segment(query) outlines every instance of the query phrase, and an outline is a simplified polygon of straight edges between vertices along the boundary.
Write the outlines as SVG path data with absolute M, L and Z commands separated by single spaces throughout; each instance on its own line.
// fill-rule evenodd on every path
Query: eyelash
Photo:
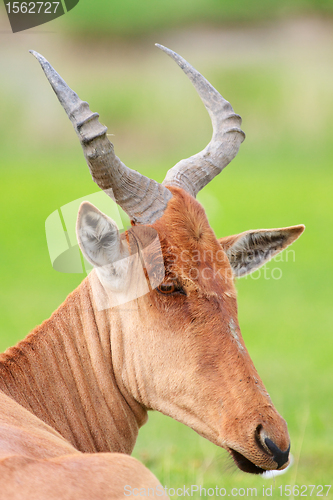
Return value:
M 171 282 L 167 282 L 159 285 L 156 289 L 160 294 L 167 295 L 172 295 L 179 294 L 186 295 L 186 293 L 182 287 L 175 283 Z

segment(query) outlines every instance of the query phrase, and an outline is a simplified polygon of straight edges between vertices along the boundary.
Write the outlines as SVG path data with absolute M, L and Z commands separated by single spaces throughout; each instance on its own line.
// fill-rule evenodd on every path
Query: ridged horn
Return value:
M 65 111 L 71 121 L 78 136 L 93 179 L 99 187 L 116 201 L 134 222 L 141 224 L 151 224 L 162 216 L 172 195 L 167 188 L 156 182 L 125 166 L 115 154 L 113 145 L 107 137 L 107 127 L 100 124 L 98 120 L 98 113 L 92 113 L 87 102 L 81 101 L 77 94 L 70 88 L 44 57 L 34 51 L 30 51 L 38 60 L 47 78 Z
M 241 129 L 241 117 L 235 113 L 232 107 L 208 81 L 184 59 L 173 51 L 157 43 L 156 46 L 168 54 L 180 67 L 189 78 L 197 91 L 211 118 L 213 129 L 213 135 L 211 140 L 204 150 L 189 158 L 182 160 L 169 170 L 163 183 L 164 186 L 177 186 L 182 188 L 194 196 L 228 165 L 238 152 L 239 148 L 245 137 L 244 133 Z

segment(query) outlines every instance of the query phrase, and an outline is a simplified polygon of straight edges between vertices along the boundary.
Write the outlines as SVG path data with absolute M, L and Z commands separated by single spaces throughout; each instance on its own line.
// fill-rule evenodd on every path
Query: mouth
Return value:
M 229 448 L 229 451 L 232 457 L 238 468 L 244 472 L 254 474 L 261 474 L 265 472 L 265 469 L 263 469 L 257 466 L 241 454 L 233 449 Z

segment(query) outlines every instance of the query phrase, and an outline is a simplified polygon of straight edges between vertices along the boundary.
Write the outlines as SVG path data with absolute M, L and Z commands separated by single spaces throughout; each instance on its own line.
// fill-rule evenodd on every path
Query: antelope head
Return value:
M 130 402 L 134 400 L 146 409 L 157 410 L 182 422 L 230 453 L 239 468 L 245 472 L 258 473 L 268 470 L 285 468 L 289 460 L 290 442 L 286 423 L 276 410 L 251 360 L 241 335 L 237 317 L 235 278 L 253 272 L 293 242 L 305 230 L 303 225 L 279 229 L 252 230 L 236 235 L 218 239 L 209 224 L 203 208 L 195 198 L 198 192 L 216 176 L 235 157 L 245 136 L 241 128 L 241 119 L 229 104 L 206 79 L 178 54 L 162 46 L 157 46 L 174 59 L 194 85 L 212 120 L 213 136 L 206 148 L 198 154 L 181 161 L 168 171 L 164 182 L 160 184 L 125 166 L 117 156 L 106 134 L 107 128 L 99 123 L 97 114 L 90 111 L 88 104 L 79 98 L 41 55 L 34 52 L 76 131 L 94 181 L 122 207 L 132 220 L 132 228 L 122 235 L 113 221 L 87 202 L 81 204 L 77 224 L 77 236 L 83 254 L 94 265 L 93 280 L 100 292 L 108 297 L 114 307 L 109 309 L 113 367 L 120 390 Z M 137 292 L 140 271 L 146 293 Z M 159 251 L 163 260 L 162 273 L 156 264 Z M 127 309 L 122 306 L 127 299 Z

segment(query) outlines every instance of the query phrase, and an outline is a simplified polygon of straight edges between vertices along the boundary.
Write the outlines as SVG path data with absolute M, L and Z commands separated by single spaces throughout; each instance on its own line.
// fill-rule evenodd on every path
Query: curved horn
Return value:
M 213 135 L 211 141 L 204 150 L 193 156 L 187 159 L 182 160 L 169 170 L 165 179 L 162 185 L 169 186 L 177 186 L 183 188 L 195 197 L 199 191 L 211 181 L 235 157 L 238 152 L 239 148 L 245 137 L 244 133 L 241 129 L 241 117 L 235 113 L 229 102 L 225 100 L 209 82 L 183 58 L 173 51 L 157 43 L 156 46 L 168 54 L 180 67 L 189 78 L 193 84 L 205 106 L 211 118 L 213 129 Z
M 30 51 L 38 60 L 47 78 L 73 125 L 80 140 L 83 151 L 93 179 L 98 185 L 103 190 L 119 204 L 132 220 L 140 224 L 151 224 L 162 216 L 169 200 L 172 196 L 171 192 L 165 187 L 158 183 L 125 166 L 115 154 L 113 145 L 106 136 L 107 128 L 98 122 L 99 113 L 92 113 L 87 102 L 81 101 L 75 92 L 69 88 L 65 82 L 44 57 L 34 51 Z

